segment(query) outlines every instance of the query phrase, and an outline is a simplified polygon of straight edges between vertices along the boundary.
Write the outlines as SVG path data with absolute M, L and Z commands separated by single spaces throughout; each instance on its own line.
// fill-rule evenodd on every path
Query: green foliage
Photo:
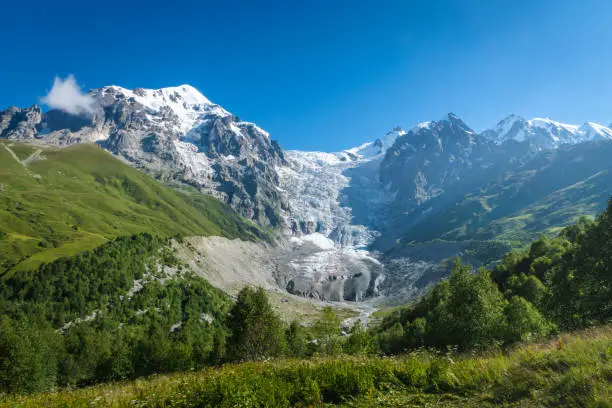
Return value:
M 24 321 L 15 322 L 2 315 L 0 319 L 0 391 L 33 393 L 46 390 L 54 385 L 57 368 L 57 344 L 55 344 L 53 331 L 48 328 L 34 329 Z
M 427 320 L 424 318 L 417 318 L 412 321 L 406 322 L 405 329 L 405 338 L 406 346 L 410 349 L 416 349 L 425 346 L 425 338 L 427 327 Z
M 515 294 L 523 298 L 533 304 L 539 307 L 543 305 L 543 302 L 546 296 L 550 294 L 547 288 L 537 276 L 533 275 L 526 275 L 522 273 L 519 275 L 513 275 L 508 279 L 507 286 L 507 295 Z
M 377 339 L 378 344 L 378 348 L 385 354 L 398 354 L 406 350 L 406 346 L 404 337 L 405 333 L 401 323 L 397 321 L 395 324 L 386 330 L 378 334 Z
M 474 274 L 464 265 L 456 262 L 449 278 L 437 284 L 412 307 L 397 311 L 383 320 L 377 334 L 383 353 L 397 353 L 404 349 L 411 349 L 422 346 L 442 348 L 449 346 L 457 346 L 462 349 L 489 347 L 498 344 L 506 344 L 543 337 L 560 328 L 565 330 L 609 322 L 612 317 L 612 200 L 607 210 L 594 221 L 584 218 L 560 232 L 558 236 L 551 239 L 544 236 L 533 242 L 528 249 L 507 254 L 491 273 L 483 269 Z M 404 334 L 400 336 L 402 326 Z
M 591 408 L 611 406 L 612 394 L 609 385 L 609 376 L 612 371 L 612 331 L 607 327 L 566 336 L 556 342 L 520 346 L 506 353 L 488 352 L 483 354 L 443 355 L 421 351 L 400 357 L 382 359 L 378 357 L 342 358 L 329 358 L 309 360 L 283 360 L 234 364 L 198 372 L 158 376 L 143 380 L 24 397 L 12 396 L 0 401 L 8 406 L 33 407 L 96 406 L 113 407 L 304 407 L 309 406 L 380 407 L 414 406 L 479 407 L 511 406 L 520 407 L 541 407 L 570 406 Z
M 306 330 L 294 319 L 286 330 L 286 351 L 287 355 L 295 357 L 303 357 L 307 356 L 308 352 L 308 342 Z
M 56 386 L 73 385 L 80 386 L 102 381 L 122 380 L 161 372 L 182 371 L 198 368 L 217 362 L 223 357 L 227 333 L 226 316 L 230 306 L 229 298 L 203 280 L 194 276 L 180 265 L 165 240 L 145 234 L 132 237 L 121 237 L 97 249 L 42 265 L 35 271 L 19 273 L 0 281 L 0 306 L 3 316 L 0 333 L 0 348 L 7 359 L 0 358 L 0 391 L 27 392 L 44 390 Z
M 551 304 L 554 316 L 566 327 L 575 327 L 606 322 L 612 319 L 612 200 L 608 208 L 597 220 L 596 224 L 586 229 L 582 235 L 578 235 L 576 248 L 564 257 L 564 262 L 552 272 L 551 285 L 552 289 Z
M 511 343 L 530 340 L 534 338 L 540 338 L 550 333 L 552 329 L 551 324 L 547 321 L 533 304 L 519 296 L 513 296 L 508 303 L 505 309 L 506 325 L 506 331 L 505 340 Z
M 239 292 L 236 303 L 230 311 L 229 328 L 231 334 L 228 344 L 228 354 L 231 360 L 255 360 L 273 356 L 281 356 L 284 347 L 282 323 L 277 315 L 272 309 L 265 292 L 262 287 L 255 289 L 246 286 Z
M 568 329 L 607 322 L 612 316 L 612 269 L 610 268 L 612 256 L 612 230 L 611 203 L 606 211 L 594 222 L 582 217 L 576 224 L 565 229 L 556 237 L 552 239 L 542 238 L 532 244 L 529 251 L 509 254 L 503 260 L 493 271 L 494 279 L 507 296 L 520 295 L 537 307 L 542 314 L 546 316 L 563 329 Z
M 106 303 L 126 292 L 132 287 L 134 280 L 143 278 L 147 271 L 155 269 L 158 261 L 158 252 L 165 256 L 165 263 L 177 263 L 169 254 L 163 252 L 164 241 L 147 234 L 137 236 L 118 238 L 114 241 L 92 251 L 88 251 L 72 257 L 59 259 L 52 263 L 42 265 L 36 270 L 20 272 L 0 281 L 0 294 L 1 304 L 4 313 L 17 317 L 22 313 L 28 315 L 41 315 L 55 326 L 60 326 L 77 318 L 84 316 L 102 304 Z
M 487 271 L 483 269 L 473 275 L 467 267 L 457 262 L 454 267 L 449 279 L 450 292 L 448 299 L 444 299 L 436 306 L 428 317 L 433 327 L 431 331 L 427 334 L 429 343 L 441 345 L 456 345 L 463 349 L 488 347 L 494 344 L 499 340 L 498 334 L 504 326 L 503 315 L 504 303 L 502 295 L 491 280 Z
M 459 261 L 455 261 L 449 278 L 436 285 L 413 307 L 400 311 L 386 318 L 381 325 L 377 335 L 381 351 L 386 354 L 395 354 L 407 349 L 412 349 L 424 346 L 442 349 L 455 346 L 462 350 L 475 349 L 482 349 L 523 340 L 542 337 L 550 333 L 552 326 L 531 303 L 516 295 L 508 302 L 491 277 L 489 271 L 482 269 L 475 273 Z
M 359 319 L 351 329 L 348 337 L 344 344 L 344 352 L 350 355 L 365 355 L 373 351 L 373 339 Z

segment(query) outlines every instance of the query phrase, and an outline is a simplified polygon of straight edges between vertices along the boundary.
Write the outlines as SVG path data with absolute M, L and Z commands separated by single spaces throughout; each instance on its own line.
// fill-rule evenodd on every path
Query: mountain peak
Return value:
M 500 120 L 497 125 L 499 126 L 501 124 L 505 123 L 509 123 L 519 121 L 523 121 L 525 120 L 523 117 L 512 113 L 504 118 L 505 119 Z
M 391 147 L 399 137 L 406 135 L 407 133 L 404 129 L 399 126 L 394 127 L 391 131 L 387 132 L 385 136 L 381 139 L 382 143 L 382 150 L 385 151 Z
M 116 85 L 112 85 L 104 87 L 98 90 L 94 90 L 93 93 L 118 93 L 135 98 L 139 102 L 146 106 L 155 99 L 159 102 L 174 103 L 186 103 L 192 105 L 210 105 L 213 103 L 194 87 L 187 84 L 174 87 L 166 87 L 157 89 L 139 88 L 135 88 L 132 90 Z
M 440 123 L 448 123 L 451 127 L 455 127 L 462 130 L 463 131 L 469 133 L 474 133 L 472 129 L 460 118 L 458 116 L 451 112 L 447 113 L 442 119 L 437 122 Z
M 345 150 L 339 153 L 341 155 L 348 153 L 361 159 L 371 159 L 379 156 L 387 151 L 395 142 L 398 138 L 407 134 L 400 126 L 397 126 L 386 133 L 382 138 L 378 138 L 373 142 L 368 142 L 350 149 Z
M 111 97 L 115 100 L 124 100 L 136 102 L 149 111 L 160 112 L 168 108 L 179 118 L 179 122 L 178 126 L 182 132 L 187 132 L 197 124 L 204 113 L 222 117 L 231 116 L 231 114 L 219 106 L 214 104 L 194 87 L 190 85 L 185 84 L 174 87 L 168 87 L 157 89 L 135 88 L 132 90 L 114 85 L 92 90 L 91 95 L 95 98 L 100 98 Z
M 185 99 L 187 103 L 200 104 L 212 104 L 212 102 L 207 98 L 198 90 L 194 87 L 188 84 L 184 84 L 176 87 L 170 87 L 159 89 L 163 93 L 167 93 L 169 94 L 173 92 L 180 95 Z
M 458 116 L 452 112 L 449 112 L 440 119 L 440 121 L 453 121 L 460 120 Z
M 548 128 L 552 127 L 561 128 L 569 131 L 574 132 L 578 130 L 578 126 L 574 125 L 566 124 L 567 123 L 558 122 L 548 117 L 541 118 L 537 117 L 529 120 L 528 122 L 530 126 L 537 127 L 543 127 Z

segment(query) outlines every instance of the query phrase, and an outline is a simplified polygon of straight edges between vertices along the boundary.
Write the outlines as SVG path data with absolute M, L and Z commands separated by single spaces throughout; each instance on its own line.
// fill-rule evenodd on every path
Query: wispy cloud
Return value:
M 55 77 L 53 86 L 47 95 L 41 99 L 42 103 L 46 104 L 49 108 L 61 110 L 71 114 L 92 114 L 95 101 L 90 95 L 82 92 L 74 76 L 70 75 L 63 80 L 59 77 Z

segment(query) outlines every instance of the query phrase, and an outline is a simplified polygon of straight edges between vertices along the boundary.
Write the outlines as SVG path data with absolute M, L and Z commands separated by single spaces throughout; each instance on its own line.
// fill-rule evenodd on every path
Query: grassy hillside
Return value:
M 385 407 L 408 406 L 472 407 L 495 406 L 528 407 L 557 406 L 590 407 L 612 407 L 612 328 L 604 327 L 563 336 L 543 343 L 522 345 L 507 353 L 495 352 L 477 355 L 432 354 L 421 351 L 398 358 L 335 358 L 311 360 L 281 360 L 272 362 L 231 365 L 192 373 L 153 377 L 139 381 L 98 386 L 85 389 L 7 398 L 3 403 L 12 407 L 83 407 L 87 406 L 122 407 L 247 407 L 330 406 L 363 407 L 378 406 Z
M 46 148 L 42 150 L 37 146 L 0 141 L 0 275 L 6 271 L 32 269 L 40 264 L 96 247 L 115 237 L 145 232 L 161 236 L 180 235 L 214 235 L 252 239 L 263 234 L 254 224 L 242 218 L 217 200 L 194 191 L 190 193 L 179 193 L 118 160 L 95 145 L 82 145 L 61 149 Z

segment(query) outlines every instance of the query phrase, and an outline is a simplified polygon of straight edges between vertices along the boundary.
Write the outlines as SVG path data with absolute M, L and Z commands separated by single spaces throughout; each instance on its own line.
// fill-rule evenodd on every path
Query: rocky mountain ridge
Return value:
M 137 88 L 133 90 L 112 86 L 92 90 L 89 94 L 95 101 L 94 110 L 90 115 L 71 115 L 59 110 L 44 112 L 36 105 L 27 109 L 11 108 L 0 113 L 0 138 L 39 142 L 61 146 L 79 143 L 96 143 L 131 164 L 162 180 L 187 183 L 226 202 L 244 216 L 255 220 L 263 225 L 279 226 L 280 197 L 277 190 L 278 180 L 275 166 L 284 164 L 284 156 L 281 148 L 267 133 L 253 123 L 242 121 L 218 105 L 214 104 L 191 86 L 183 86 L 154 90 Z
M 89 94 L 94 102 L 91 114 L 75 115 L 54 109 L 44 112 L 36 105 L 30 108 L 13 108 L 0 112 L 0 138 L 64 146 L 79 143 L 95 143 L 132 165 L 166 182 L 189 184 L 226 202 L 242 215 L 263 225 L 281 229 L 285 242 L 281 258 L 285 259 L 282 287 L 300 295 L 339 300 L 355 300 L 378 294 L 380 288 L 391 290 L 398 284 L 392 279 L 384 283 L 385 265 L 394 275 L 410 276 L 402 281 L 402 291 L 413 294 L 412 285 L 437 267 L 419 255 L 403 258 L 402 251 L 390 261 L 373 250 L 392 253 L 405 234 L 461 200 L 467 194 L 492 183 L 499 183 L 508 174 L 522 171 L 521 167 L 543 153 L 563 146 L 612 139 L 612 129 L 589 122 L 581 126 L 563 124 L 549 119 L 525 119 L 511 115 L 492 129 L 477 133 L 453 113 L 446 115 L 440 120 L 420 123 L 407 132 L 398 126 L 379 139 L 337 153 L 285 151 L 263 130 L 253 123 L 244 122 L 188 85 L 156 90 L 137 88 L 133 90 L 112 86 L 91 90 Z M 440 253 L 455 254 L 464 247 L 451 246 Z

